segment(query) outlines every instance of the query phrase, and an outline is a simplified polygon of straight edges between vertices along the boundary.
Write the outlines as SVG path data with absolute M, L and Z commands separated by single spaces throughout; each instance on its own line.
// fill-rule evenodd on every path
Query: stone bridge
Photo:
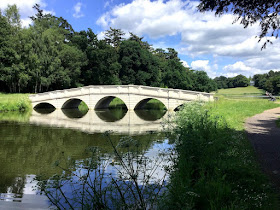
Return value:
M 131 85 L 106 85 L 102 86 L 87 86 L 79 88 L 60 90 L 30 95 L 29 97 L 31 101 L 33 108 L 43 107 L 45 105 L 51 105 L 57 109 L 66 109 L 77 108 L 82 100 L 85 102 L 90 110 L 95 109 L 106 109 L 112 100 L 116 97 L 122 100 L 125 104 L 128 110 L 140 109 L 151 99 L 156 99 L 162 102 L 168 110 L 173 111 L 179 106 L 186 102 L 193 101 L 213 101 L 214 99 L 213 94 L 208 93 L 184 90 L 176 89 Z

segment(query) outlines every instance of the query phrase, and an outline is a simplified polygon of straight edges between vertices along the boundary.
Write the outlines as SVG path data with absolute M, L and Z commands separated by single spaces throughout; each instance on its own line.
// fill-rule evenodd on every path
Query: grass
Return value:
M 262 99 L 250 99 L 246 98 L 238 99 L 232 99 L 231 96 L 235 94 L 261 94 L 263 90 L 259 90 L 253 87 L 223 90 L 220 92 L 228 94 L 227 97 L 219 97 L 218 101 L 202 106 L 195 104 L 188 104 L 181 110 L 178 113 L 175 121 L 177 125 L 175 132 L 176 136 L 175 147 L 178 157 L 174 162 L 174 168 L 171 174 L 171 181 L 169 187 L 169 191 L 163 205 L 179 209 L 279 209 L 278 202 L 278 195 L 272 188 L 267 178 L 263 173 L 256 159 L 255 154 L 244 130 L 244 123 L 247 118 L 272 108 L 279 107 L 280 105 L 276 103 Z M 276 122 L 280 125 L 280 119 Z
M 224 117 L 230 127 L 237 130 L 243 130 L 244 128 L 244 123 L 246 119 L 247 118 L 263 112 L 263 111 L 274 108 L 279 107 L 280 105 L 271 101 L 269 101 L 265 99 L 236 99 L 224 98 L 220 98 L 219 101 L 218 101 L 213 104 L 208 104 L 207 106 L 210 110 L 211 113 L 215 115 L 219 115 Z
M 255 95 L 262 95 L 266 92 L 264 90 L 256 88 L 257 87 L 251 86 L 249 86 L 247 87 L 232 88 L 226 89 L 219 89 L 217 93 L 217 95 L 246 95 L 250 94 Z
M 275 103 L 267 100 L 268 99 L 252 98 L 233 98 L 234 96 L 239 95 L 259 94 L 260 95 L 264 93 L 264 90 L 251 86 L 240 88 L 221 89 L 217 91 L 219 92 L 215 95 L 220 99 L 213 104 L 208 104 L 206 108 L 210 109 L 212 114 L 217 115 L 223 116 L 226 120 L 229 126 L 234 129 L 239 130 L 244 130 L 244 123 L 247 118 L 255 115 L 261 113 L 266 110 L 278 107 L 280 106 L 280 104 Z
M 0 93 L 0 112 L 15 111 L 25 111 L 31 109 L 31 104 L 28 97 L 29 94 L 10 94 Z
M 209 104 L 202 106 L 198 104 L 186 104 L 183 109 L 179 111 L 175 120 L 177 126 L 175 130 L 176 137 L 175 144 L 175 149 L 178 155 L 174 163 L 174 168 L 171 174 L 171 181 L 169 187 L 169 192 L 165 200 L 164 205 L 179 209 L 270 209 L 278 209 L 276 193 L 272 189 L 267 178 L 262 172 L 256 160 L 254 152 L 250 144 L 244 131 L 244 122 L 246 118 L 252 116 L 265 110 L 279 106 L 277 104 L 263 100 L 231 100 L 223 98 L 215 104 Z

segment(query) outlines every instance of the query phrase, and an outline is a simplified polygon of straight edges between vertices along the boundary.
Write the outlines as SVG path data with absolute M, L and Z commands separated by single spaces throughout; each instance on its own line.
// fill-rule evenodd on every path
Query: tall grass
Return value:
M 28 94 L 8 94 L 0 93 L 0 112 L 15 111 L 25 111 L 31 109 L 31 104 L 28 98 Z
M 238 101 L 234 102 L 230 101 L 224 101 L 214 107 L 209 111 L 206 106 L 196 103 L 186 104 L 182 110 L 180 110 L 175 119 L 176 126 L 174 131 L 176 138 L 175 144 L 178 157 L 174 161 L 174 168 L 171 174 L 171 181 L 168 188 L 169 190 L 163 203 L 165 207 L 173 209 L 254 209 L 258 208 L 265 209 L 277 209 L 277 204 L 276 197 L 266 178 L 262 173 L 255 159 L 254 154 L 242 128 L 244 119 L 248 116 L 273 106 L 267 104 L 264 106 L 254 109 L 257 104 L 251 102 L 251 111 L 248 111 L 250 102 Z M 238 111 L 242 113 L 242 119 L 237 120 L 234 116 Z M 231 117 L 236 120 L 231 121 Z

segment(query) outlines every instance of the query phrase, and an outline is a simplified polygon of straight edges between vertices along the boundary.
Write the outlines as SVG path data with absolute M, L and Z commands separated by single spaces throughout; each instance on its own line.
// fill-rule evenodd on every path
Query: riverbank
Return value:
M 278 209 L 278 200 L 277 195 L 270 184 L 267 177 L 263 173 L 256 159 L 256 156 L 248 139 L 244 129 L 244 121 L 249 117 L 280 105 L 263 99 L 233 99 L 221 97 L 217 102 L 204 106 L 196 105 L 186 105 L 185 108 L 178 113 L 176 121 L 177 125 L 175 132 L 177 136 L 176 145 L 176 151 L 178 154 L 178 158 L 175 162 L 173 173 L 171 173 L 171 181 L 168 196 L 164 205 L 180 209 L 253 209 L 259 208 L 264 209 Z
M 26 111 L 31 109 L 31 104 L 28 97 L 29 94 L 10 94 L 0 93 L 0 112 L 17 111 L 22 111 L 20 112 Z

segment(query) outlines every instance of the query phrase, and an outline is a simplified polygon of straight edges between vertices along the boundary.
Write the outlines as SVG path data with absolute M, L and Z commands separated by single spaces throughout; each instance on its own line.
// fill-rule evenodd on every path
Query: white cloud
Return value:
M 206 72 L 207 72 L 208 76 L 212 78 L 216 77 L 216 72 L 213 71 L 212 68 L 216 68 L 216 65 L 213 65 L 215 66 L 211 68 L 209 64 L 209 60 L 194 60 L 196 61 L 192 61 L 191 65 L 192 69 L 197 70 L 202 70 Z
M 191 66 L 194 70 L 201 70 L 206 71 L 206 72 L 210 70 L 209 61 L 210 60 L 195 60 L 197 61 L 192 61 Z
M 268 70 L 262 70 L 258 68 L 255 68 L 251 66 L 247 65 L 243 62 L 242 61 L 238 61 L 233 64 L 230 64 L 223 67 L 223 69 L 225 73 L 228 77 L 233 77 L 238 75 L 241 74 L 248 77 L 251 76 L 253 76 L 255 74 L 262 74 L 268 72 Z
M 181 61 L 182 65 L 187 68 L 189 68 L 190 67 L 186 61 L 182 60 Z
M 239 72 L 241 71 L 246 72 L 254 70 L 253 68 L 245 65 L 244 62 L 240 61 L 239 61 L 235 63 L 231 65 L 231 64 L 226 66 L 225 65 L 223 69 L 226 71 L 233 73 Z
M 76 5 L 75 4 L 73 8 L 74 12 L 73 17 L 78 18 L 80 18 L 84 16 L 84 15 L 81 10 L 84 5 L 80 2 L 79 1 Z

